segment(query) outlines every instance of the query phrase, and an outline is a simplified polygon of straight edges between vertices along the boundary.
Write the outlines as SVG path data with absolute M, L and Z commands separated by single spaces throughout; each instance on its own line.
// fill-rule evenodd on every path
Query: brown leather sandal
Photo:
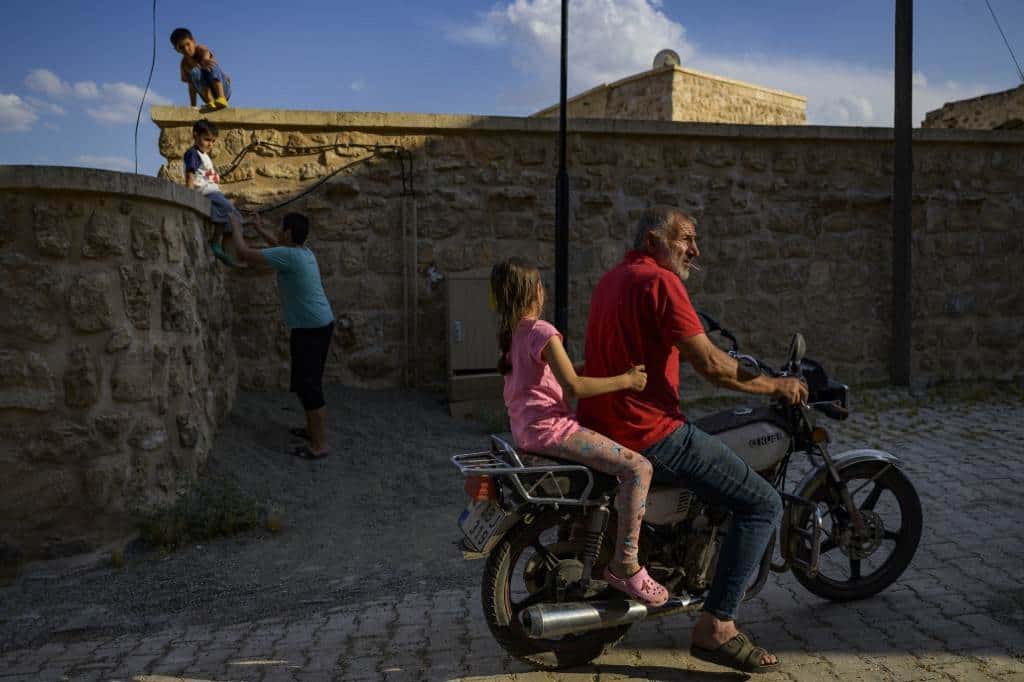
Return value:
M 701 660 L 748 673 L 764 673 L 776 671 L 780 668 L 781 660 L 771 664 L 761 664 L 762 658 L 770 653 L 766 649 L 754 645 L 745 633 L 741 632 L 715 649 L 706 648 L 691 644 L 690 651 L 691 656 Z

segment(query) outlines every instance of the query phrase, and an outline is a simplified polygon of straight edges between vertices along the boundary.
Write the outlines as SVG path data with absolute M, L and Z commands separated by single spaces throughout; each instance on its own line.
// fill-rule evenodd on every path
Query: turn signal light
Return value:
M 466 477 L 464 489 L 468 496 L 474 501 L 497 500 L 497 492 L 494 481 L 490 476 L 484 475 L 474 475 Z
M 818 444 L 830 442 L 830 438 L 828 433 L 825 429 L 820 427 L 815 427 L 811 433 L 811 439 L 814 443 Z

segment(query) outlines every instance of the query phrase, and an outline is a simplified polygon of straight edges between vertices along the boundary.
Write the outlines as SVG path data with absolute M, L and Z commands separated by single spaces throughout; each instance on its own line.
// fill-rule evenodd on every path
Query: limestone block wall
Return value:
M 928 112 L 922 124 L 922 128 L 997 129 L 1014 129 L 1024 127 L 1024 84 L 1011 90 L 985 95 L 975 98 L 947 103 L 939 109 Z
M 228 300 L 220 270 L 213 266 L 203 239 L 209 205 L 200 195 L 159 179 L 89 169 L 0 165 L 0 481 L 0 561 L 55 557 L 85 551 L 131 533 L 131 513 L 168 500 L 194 480 L 206 459 L 217 425 L 230 408 L 236 385 Z
M 801 125 L 806 123 L 806 97 L 677 67 L 673 73 L 672 96 L 672 120 L 771 125 Z
M 806 334 L 810 354 L 846 382 L 886 381 L 890 355 L 892 138 L 889 130 L 800 126 L 740 126 L 616 120 L 573 120 L 569 130 L 571 213 L 569 346 L 578 358 L 593 284 L 623 256 L 639 212 L 653 202 L 678 205 L 699 219 L 702 270 L 688 284 L 693 300 L 737 333 L 749 350 L 778 363 L 792 331 Z M 327 368 L 328 380 L 369 386 L 399 385 L 409 370 L 420 385 L 443 385 L 447 342 L 444 277 L 485 268 L 500 258 L 516 255 L 538 262 L 550 280 L 553 265 L 554 180 L 557 163 L 557 120 L 531 118 L 229 110 L 211 115 L 224 131 L 214 153 L 217 164 L 229 162 L 253 135 L 296 147 L 338 144 L 337 150 L 302 156 L 271 149 L 247 155 L 222 187 L 242 204 L 254 206 L 286 199 L 343 166 L 354 163 L 290 207 L 310 214 L 327 292 L 339 316 L 338 335 Z M 915 131 L 914 346 L 915 378 L 939 380 L 967 376 L 1009 379 L 1024 374 L 1021 356 L 1006 350 L 1024 334 L 1024 308 L 1017 270 L 1024 254 L 1021 234 L 1024 134 L 1003 132 Z M 247 367 L 239 380 L 248 387 L 287 386 L 287 337 L 280 325 L 273 280 L 232 274 L 229 284 L 235 316 L 235 344 Z M 188 145 L 193 113 L 184 108 L 154 108 L 169 177 L 180 179 L 180 157 Z M 408 165 L 345 144 L 400 144 L 412 154 L 411 184 Z M 403 167 L 415 195 L 403 197 Z M 413 253 L 415 268 L 402 268 Z
M 801 125 L 806 123 L 806 98 L 788 93 L 675 66 L 668 66 L 647 71 L 610 84 L 603 84 L 569 99 L 567 103 L 568 116 L 572 118 L 596 118 L 776 125 Z M 558 104 L 533 114 L 537 117 L 558 118 Z
M 567 110 L 569 118 L 604 118 L 646 120 L 673 120 L 673 90 L 674 68 L 668 67 L 645 72 L 610 84 L 603 84 L 567 100 Z M 559 108 L 557 104 L 534 115 L 540 117 L 558 117 Z

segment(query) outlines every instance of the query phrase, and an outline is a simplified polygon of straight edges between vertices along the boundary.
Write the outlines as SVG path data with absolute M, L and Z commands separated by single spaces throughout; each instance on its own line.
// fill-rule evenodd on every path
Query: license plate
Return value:
M 485 500 L 470 502 L 460 515 L 457 523 L 465 536 L 469 546 L 477 551 L 484 552 L 490 549 L 489 544 L 492 538 L 501 527 L 507 516 L 506 512 L 494 502 Z

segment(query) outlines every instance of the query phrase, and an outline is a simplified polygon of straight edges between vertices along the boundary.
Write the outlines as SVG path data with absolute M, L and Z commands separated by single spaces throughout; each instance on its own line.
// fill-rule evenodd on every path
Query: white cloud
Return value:
M 33 110 L 29 104 L 16 94 L 6 94 L 0 93 L 0 132 L 15 132 L 28 131 L 39 117 Z
M 54 73 L 46 69 L 34 69 L 29 72 L 24 81 L 26 86 L 32 91 L 37 92 L 53 97 L 62 97 L 71 91 L 71 86 L 67 83 L 63 81 Z
M 106 156 L 86 155 L 81 155 L 75 158 L 75 163 L 88 167 L 120 171 L 129 171 L 134 168 L 134 164 L 132 160 L 121 157 Z
M 108 123 L 121 123 L 134 121 L 138 113 L 139 103 L 143 95 L 143 89 L 137 86 L 122 82 L 104 83 L 98 86 L 97 90 L 101 103 L 92 107 L 87 107 L 86 111 L 88 115 L 96 120 Z M 150 90 L 146 98 L 147 105 L 160 104 L 168 104 L 170 100 Z
M 893 121 L 894 75 L 891 70 L 871 69 L 848 63 L 819 59 L 776 57 L 761 55 L 735 57 L 697 54 L 688 65 L 703 71 L 783 90 L 807 97 L 807 123 L 826 125 L 873 126 L 891 126 Z M 926 112 L 941 107 L 945 102 L 973 97 L 990 90 L 983 84 L 964 85 L 951 82 L 932 84 L 925 74 L 918 72 L 913 75 L 913 124 L 919 125 Z
M 64 116 L 66 112 L 64 108 L 54 103 L 45 101 L 38 98 L 29 96 L 26 100 L 36 112 L 41 112 Z
M 671 48 L 677 51 L 685 62 L 693 52 L 682 25 L 668 18 L 660 9 L 660 4 L 641 0 L 570 0 L 569 91 L 574 93 L 651 68 L 654 56 L 659 49 Z M 506 46 L 512 50 L 514 61 L 534 80 L 526 85 L 523 92 L 509 96 L 512 104 L 519 107 L 537 109 L 551 104 L 558 96 L 537 93 L 557 93 L 560 57 L 560 0 L 515 0 L 481 16 L 478 23 L 453 29 L 448 35 L 452 40 L 485 46 Z
M 81 99 L 95 99 L 99 97 L 99 90 L 96 83 L 91 81 L 76 82 L 73 87 L 74 94 Z
M 681 55 L 683 66 L 806 96 L 809 124 L 891 126 L 892 122 L 893 92 L 893 72 L 835 60 L 765 55 L 706 53 L 688 40 L 684 26 L 666 16 L 657 0 L 570 0 L 569 71 L 569 96 L 650 68 L 658 50 L 669 47 Z M 520 91 L 502 93 L 504 106 L 525 113 L 546 107 L 557 102 L 560 56 L 560 0 L 510 0 L 481 15 L 476 23 L 451 29 L 448 34 L 451 40 L 493 48 L 507 49 L 528 80 Z M 939 107 L 945 102 L 972 97 L 992 89 L 983 84 L 933 83 L 920 71 L 913 76 L 913 121 L 918 126 L 925 112 Z
M 350 85 L 351 90 L 355 92 L 362 92 L 365 88 L 365 81 L 358 79 L 360 80 L 353 81 Z
M 25 78 L 25 84 L 30 90 L 55 98 L 62 98 L 65 105 L 70 101 L 77 100 L 92 103 L 86 106 L 85 111 L 92 119 L 107 123 L 123 123 L 135 120 L 143 93 L 143 89 L 135 85 L 122 82 L 103 83 L 99 84 L 92 81 L 81 81 L 71 84 L 63 80 L 55 73 L 46 69 L 32 69 Z M 66 112 L 63 106 L 32 97 L 20 101 L 20 105 L 32 107 L 34 117 L 40 112 L 62 115 Z M 146 98 L 147 105 L 160 104 L 168 104 L 170 100 L 150 90 Z

